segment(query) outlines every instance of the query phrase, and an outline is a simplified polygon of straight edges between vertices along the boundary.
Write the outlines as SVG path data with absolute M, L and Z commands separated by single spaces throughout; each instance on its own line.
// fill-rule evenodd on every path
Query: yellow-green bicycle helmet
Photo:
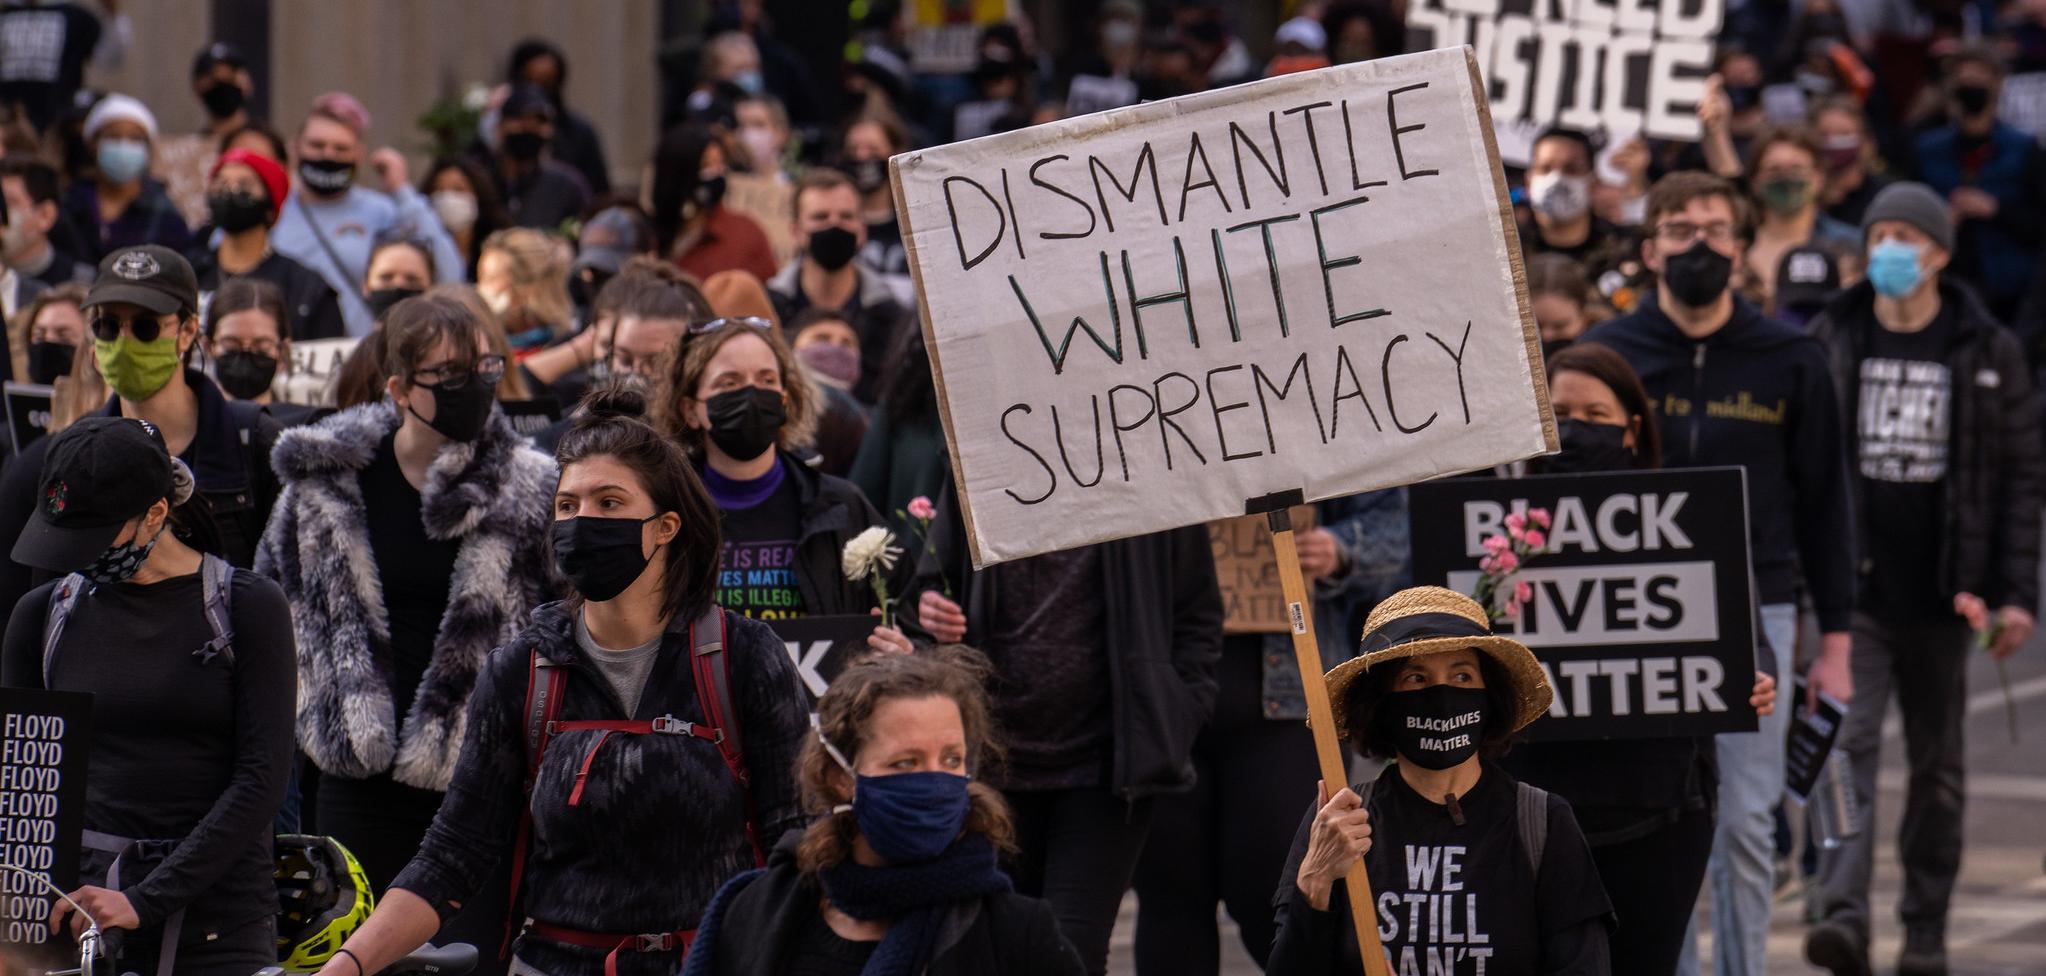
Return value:
M 350 851 L 330 837 L 303 835 L 280 835 L 275 838 L 275 881 L 278 891 L 277 942 L 280 965 L 289 972 L 308 973 L 320 969 L 368 917 L 374 906 L 374 896 L 364 870 Z

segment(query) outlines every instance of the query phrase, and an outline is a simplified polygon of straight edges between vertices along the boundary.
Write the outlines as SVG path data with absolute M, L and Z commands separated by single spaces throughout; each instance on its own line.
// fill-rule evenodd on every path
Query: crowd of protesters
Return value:
M 1447 591 L 1413 590 L 1403 489 L 1324 501 L 1297 543 L 1340 725 L 1370 775 L 1318 786 L 1304 698 L 1285 635 L 1225 633 L 1206 530 L 1191 527 L 974 569 L 970 562 L 887 161 L 892 154 L 1131 104 L 1403 52 L 1402 3 L 1310 2 L 1269 37 L 1243 37 L 1232 4 L 1106 0 L 1071 50 L 1048 51 L 1021 22 L 988 25 L 970 71 L 912 72 L 899 32 L 882 15 L 858 24 L 835 79 L 813 73 L 754 4 L 716 5 L 684 92 L 648 158 L 618 167 L 570 87 L 566 55 L 538 39 L 511 51 L 473 146 L 416 169 L 392 146 L 406 135 L 345 91 L 264 121 L 250 115 L 254 82 L 242 54 L 224 43 L 199 51 L 187 81 L 209 120 L 198 133 L 165 132 L 153 114 L 163 92 L 92 92 L 86 65 L 119 59 L 133 28 L 70 4 L 0 8 L 0 59 L 39 30 L 45 72 L 0 71 L 0 365 L 17 382 L 52 387 L 51 425 L 0 469 L 5 683 L 96 694 L 92 786 L 85 822 L 105 836 L 80 901 L 175 971 L 242 975 L 279 939 L 253 855 L 279 830 L 330 835 L 354 851 L 381 906 L 322 971 L 367 976 L 429 938 L 510 946 L 514 972 L 1105 972 L 1121 900 L 1137 891 L 1136 971 L 1179 975 L 1219 970 L 1219 905 L 1271 973 L 1335 972 L 1356 950 L 1337 880 L 1359 859 L 1398 873 L 1395 844 L 1509 841 L 1537 819 L 1548 844 L 1529 860 L 1483 847 L 1468 875 L 1499 905 L 1521 905 L 1486 957 L 1456 973 L 1701 973 L 1698 916 L 1720 976 L 1764 970 L 1778 889 L 1805 878 L 1808 959 L 1836 974 L 1871 973 L 1873 829 L 1799 867 L 1779 837 L 1793 676 L 1852 705 L 1842 743 L 1862 810 L 1872 810 L 1888 700 L 1904 713 L 1902 974 L 1946 973 L 1945 926 L 1961 855 L 1964 677 L 1974 640 L 2000 659 L 2030 636 L 2038 609 L 2040 506 L 2046 502 L 2037 386 L 2046 366 L 2046 7 L 1746 3 L 1731 12 L 1697 109 L 1696 144 L 1545 130 L 1507 167 L 1563 452 L 1532 465 L 1550 473 L 1740 465 L 1746 468 L 1759 619 L 1758 732 L 1507 753 L 1549 690 L 1524 646 L 1490 634 L 1483 612 Z M 869 645 L 811 716 L 781 643 L 760 621 L 881 611 L 840 556 L 864 529 L 916 539 Z M 1386 730 L 1451 709 L 1488 717 L 1485 735 L 1466 751 L 1438 757 Z M 202 644 L 202 674 L 139 652 L 167 641 Z

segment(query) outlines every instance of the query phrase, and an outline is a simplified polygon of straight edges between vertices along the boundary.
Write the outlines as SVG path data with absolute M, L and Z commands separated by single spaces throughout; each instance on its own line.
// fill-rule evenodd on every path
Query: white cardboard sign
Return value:
M 973 556 L 977 566 L 1243 514 L 1246 500 L 1297 489 L 1310 501 L 1476 469 L 1555 450 L 1555 431 L 1508 198 L 1474 59 L 1469 49 L 1448 49 L 1294 74 L 895 156 L 890 165 Z

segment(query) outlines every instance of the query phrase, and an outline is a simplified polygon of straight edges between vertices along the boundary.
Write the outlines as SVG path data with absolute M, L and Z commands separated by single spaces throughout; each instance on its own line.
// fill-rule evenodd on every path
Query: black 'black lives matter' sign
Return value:
M 1508 513 L 1543 507 L 1553 514 L 1545 553 L 1520 570 L 1516 579 L 1530 583 L 1534 596 L 1516 619 L 1494 628 L 1527 644 L 1542 662 L 1556 694 L 1550 713 L 1523 733 L 1534 740 L 1691 736 L 1757 729 L 1757 719 L 1748 701 L 1753 682 L 1756 637 L 1751 595 L 1744 472 L 1736 467 L 1501 479 L 1461 479 L 1423 483 L 1409 489 L 1415 580 L 1473 593 L 1485 537 L 1502 532 Z
M 54 900 L 49 884 L 67 892 L 77 889 L 90 734 L 91 696 L 86 694 L 0 687 L 0 862 L 41 877 L 41 882 L 11 870 L 0 870 L 0 939 L 10 945 L 39 946 L 52 938 L 47 927 Z

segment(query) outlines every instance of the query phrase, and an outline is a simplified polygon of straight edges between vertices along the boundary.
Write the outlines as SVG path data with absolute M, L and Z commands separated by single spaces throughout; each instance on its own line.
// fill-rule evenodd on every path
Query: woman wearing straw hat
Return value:
M 1336 884 L 1360 856 L 1368 869 L 1378 930 L 1393 971 L 1505 976 L 1610 973 L 1606 936 L 1613 912 L 1574 816 L 1563 799 L 1515 781 L 1490 761 L 1509 747 L 1514 734 L 1548 710 L 1552 693 L 1541 667 L 1523 644 L 1492 634 L 1483 608 L 1470 597 L 1439 586 L 1404 589 L 1378 605 L 1367 620 L 1360 655 L 1330 671 L 1326 678 L 1338 735 L 1367 757 L 1395 760 L 1375 781 L 1329 796 L 1326 784 L 1297 834 L 1274 901 L 1279 925 L 1267 973 L 1276 976 L 1360 971 L 1345 888 Z

